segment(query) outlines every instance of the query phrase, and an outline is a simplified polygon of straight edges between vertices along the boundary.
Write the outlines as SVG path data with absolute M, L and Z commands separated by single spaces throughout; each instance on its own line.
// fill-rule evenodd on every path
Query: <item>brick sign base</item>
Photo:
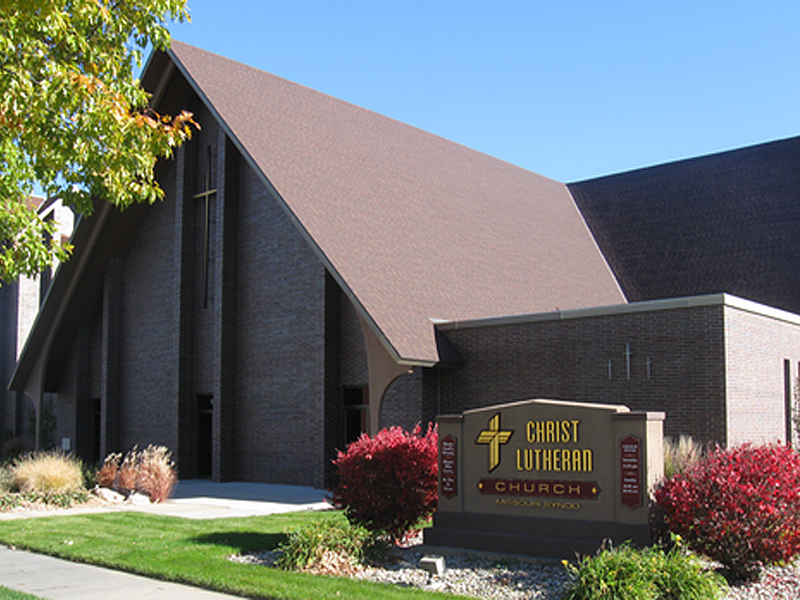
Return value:
M 540 518 L 444 513 L 435 514 L 433 527 L 424 531 L 425 544 L 431 546 L 452 547 L 496 553 L 574 559 L 577 553 L 583 555 L 592 555 L 600 548 L 605 540 L 613 540 L 615 544 L 628 540 L 637 546 L 645 546 L 651 543 L 650 525 L 606 523 L 588 523 L 584 521 Z

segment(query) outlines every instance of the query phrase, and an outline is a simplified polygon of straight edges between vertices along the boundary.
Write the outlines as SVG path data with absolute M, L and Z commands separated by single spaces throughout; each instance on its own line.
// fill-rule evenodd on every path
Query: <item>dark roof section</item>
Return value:
M 565 185 L 383 116 L 228 59 L 173 40 L 170 55 L 265 182 L 274 191 L 288 213 L 396 359 L 411 364 L 433 364 L 439 360 L 431 319 L 455 320 L 614 304 L 626 301 L 612 273 L 589 232 Z
M 788 139 L 572 184 L 569 188 L 630 302 L 725 292 L 800 314 L 800 144 L 800 137 Z

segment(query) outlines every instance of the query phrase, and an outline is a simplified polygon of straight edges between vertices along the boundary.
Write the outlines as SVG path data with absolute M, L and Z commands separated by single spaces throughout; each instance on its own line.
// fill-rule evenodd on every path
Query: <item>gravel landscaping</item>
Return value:
M 450 555 L 445 557 L 446 569 L 442 575 L 431 575 L 420 567 L 420 562 L 424 555 L 416 545 L 408 548 L 394 548 L 392 557 L 380 566 L 347 568 L 337 565 L 333 573 L 361 579 L 403 586 L 412 586 L 427 590 L 445 592 L 486 599 L 531 600 L 559 600 L 569 579 L 564 565 L 556 561 L 529 562 L 495 557 L 491 558 L 469 554 Z M 800 596 L 800 569 L 796 566 L 767 568 L 760 582 L 731 587 L 724 600 L 797 600 Z M 271 566 L 277 557 L 275 550 L 266 552 L 229 557 L 237 562 Z

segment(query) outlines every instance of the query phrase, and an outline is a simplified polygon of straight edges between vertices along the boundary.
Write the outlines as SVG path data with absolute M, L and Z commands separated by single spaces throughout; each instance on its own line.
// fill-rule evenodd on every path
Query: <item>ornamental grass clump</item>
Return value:
M 122 457 L 121 453 L 111 453 L 105 458 L 103 463 L 96 475 L 96 482 L 98 486 L 110 489 L 114 489 L 116 481 L 117 474 L 119 470 L 119 464 Z
M 138 467 L 137 490 L 148 495 L 152 502 L 160 502 L 166 500 L 172 493 L 177 482 L 177 473 L 169 451 L 166 447 L 150 445 L 142 452 L 139 458 Z
M 655 492 L 656 503 L 663 509 L 667 525 L 673 533 L 681 536 L 692 550 L 721 563 L 729 580 L 753 581 L 758 578 L 765 565 L 788 563 L 800 552 L 800 455 L 785 445 L 757 446 L 747 444 L 731 449 L 717 449 L 683 473 L 666 480 Z
M 36 452 L 24 455 L 16 459 L 12 464 L 11 469 L 12 490 L 25 494 L 31 493 L 48 495 L 78 493 L 84 490 L 84 481 L 81 462 L 73 456 L 58 452 Z
M 346 452 L 339 451 L 334 462 L 339 483 L 331 490 L 333 506 L 343 509 L 348 519 L 372 532 L 384 534 L 394 541 L 399 541 L 424 519 L 430 518 L 437 506 L 438 448 L 438 436 L 435 426 L 431 424 L 423 436 L 419 425 L 410 433 L 399 427 L 384 429 L 373 437 L 363 435 L 347 447 Z
M 0 494 L 6 494 L 12 491 L 13 479 L 11 472 L 10 467 L 5 465 L 0 464 Z
M 177 472 L 168 449 L 162 446 L 150 445 L 141 452 L 135 447 L 124 456 L 119 453 L 108 454 L 96 476 L 97 484 L 101 487 L 106 487 L 127 496 L 135 492 L 139 492 L 148 496 L 152 502 L 160 502 L 169 498 L 177 482 Z
M 694 440 L 689 436 L 681 434 L 677 440 L 673 438 L 664 437 L 664 476 L 666 480 L 675 475 L 683 472 L 703 458 L 705 451 L 703 444 Z

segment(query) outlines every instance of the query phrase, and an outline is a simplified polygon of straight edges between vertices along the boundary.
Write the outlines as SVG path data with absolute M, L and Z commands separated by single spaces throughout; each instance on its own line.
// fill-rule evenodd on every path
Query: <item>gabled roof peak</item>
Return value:
M 397 360 L 411 364 L 434 364 L 438 359 L 431 317 L 453 320 L 536 312 L 625 302 L 621 292 L 565 185 L 421 130 L 259 70 L 176 41 L 169 54 L 262 179 Z

